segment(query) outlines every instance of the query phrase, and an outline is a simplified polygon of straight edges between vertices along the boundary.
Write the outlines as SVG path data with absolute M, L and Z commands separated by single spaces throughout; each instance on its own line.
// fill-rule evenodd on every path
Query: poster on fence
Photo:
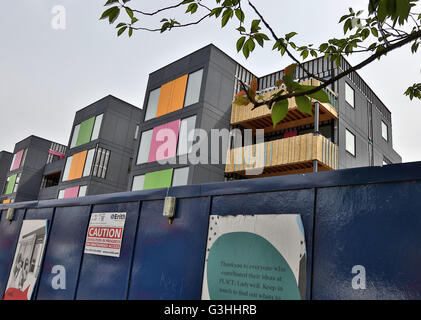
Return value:
M 4 300 L 30 300 L 39 275 L 45 247 L 47 239 L 47 232 L 48 220 L 24 220 L 22 225 L 16 250 L 6 289 L 4 296 Z
M 126 217 L 126 212 L 118 213 L 119 212 L 109 213 L 92 213 L 87 233 L 84 253 L 90 254 L 114 257 L 119 257 L 120 253 L 124 229 Z
M 298 300 L 306 298 L 306 250 L 304 230 L 300 214 L 283 214 L 281 215 L 248 215 L 226 216 L 211 215 L 209 222 L 208 239 L 202 293 L 202 300 Z

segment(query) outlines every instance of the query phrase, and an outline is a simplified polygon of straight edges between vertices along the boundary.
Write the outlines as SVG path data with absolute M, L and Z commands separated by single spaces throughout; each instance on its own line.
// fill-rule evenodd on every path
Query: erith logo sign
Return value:
M 93 213 L 91 217 L 88 229 L 85 247 L 85 253 L 92 254 L 115 257 L 119 257 L 123 238 L 126 217 L 126 213 Z

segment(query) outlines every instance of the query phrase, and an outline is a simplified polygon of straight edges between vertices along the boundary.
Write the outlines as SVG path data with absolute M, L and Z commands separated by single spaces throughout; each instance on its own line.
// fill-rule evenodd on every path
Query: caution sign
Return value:
M 119 257 L 121 248 L 126 217 L 126 213 L 92 213 L 87 233 L 85 248 L 85 253 L 99 255 L 115 257 Z

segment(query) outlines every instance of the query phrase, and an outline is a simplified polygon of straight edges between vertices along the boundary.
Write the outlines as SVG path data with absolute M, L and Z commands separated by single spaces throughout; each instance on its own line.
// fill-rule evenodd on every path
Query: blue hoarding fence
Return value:
M 48 239 L 38 281 L 32 298 L 40 300 L 53 299 L 193 299 L 201 299 L 209 220 L 210 215 L 229 216 L 241 215 L 300 214 L 304 225 L 307 255 L 306 277 L 307 287 L 307 299 L 421 299 L 421 231 L 421 163 L 409 163 L 382 167 L 361 168 L 317 173 L 178 187 L 164 189 L 110 194 L 66 200 L 35 201 L 0 206 L 0 298 L 3 298 L 12 265 L 23 220 L 49 219 Z M 88 254 L 84 253 L 86 235 L 91 214 L 100 212 L 127 212 L 120 258 Z M 162 215 L 165 196 L 177 197 L 176 214 L 172 224 Z M 65 270 L 65 289 L 54 289 L 54 266 L 63 266 Z M 363 266 L 366 282 L 363 287 L 355 287 L 355 269 Z M 6 217 L 7 209 L 12 207 L 14 211 L 13 221 L 9 222 Z

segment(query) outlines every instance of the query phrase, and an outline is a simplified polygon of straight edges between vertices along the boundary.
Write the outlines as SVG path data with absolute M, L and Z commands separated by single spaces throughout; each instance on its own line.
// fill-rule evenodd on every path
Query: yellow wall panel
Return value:
M 68 180 L 72 180 L 81 178 L 82 176 L 86 158 L 87 154 L 87 150 L 83 151 L 74 155 L 72 161 L 69 175 Z

